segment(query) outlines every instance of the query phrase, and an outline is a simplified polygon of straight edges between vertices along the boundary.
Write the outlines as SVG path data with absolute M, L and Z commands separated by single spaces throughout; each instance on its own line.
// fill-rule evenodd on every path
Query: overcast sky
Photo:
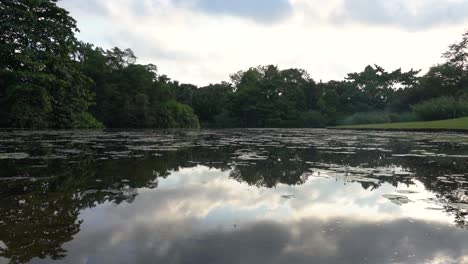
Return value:
M 362 71 L 367 64 L 378 64 L 389 70 L 402 67 L 405 71 L 412 68 L 426 70 L 432 65 L 441 61 L 440 56 L 450 43 L 457 41 L 467 26 L 468 18 L 468 0 L 250 0 L 60 0 L 59 5 L 67 9 L 78 22 L 80 30 L 79 38 L 105 48 L 117 47 L 134 49 L 140 63 L 152 63 L 157 65 L 160 73 L 180 81 L 202 85 L 228 80 L 230 74 L 252 66 L 274 64 L 282 68 L 303 68 L 316 80 L 343 79 L 348 72 Z

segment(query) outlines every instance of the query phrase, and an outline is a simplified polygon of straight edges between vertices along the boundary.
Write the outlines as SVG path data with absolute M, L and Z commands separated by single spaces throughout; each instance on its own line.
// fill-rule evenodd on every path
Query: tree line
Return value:
M 57 6 L 57 0 L 5 0 L 0 3 L 0 126 L 29 129 L 60 128 L 152 128 L 245 127 L 320 127 L 339 124 L 382 123 L 403 121 L 444 119 L 468 116 L 468 32 L 464 33 L 460 41 L 450 46 L 447 52 L 443 54 L 445 62 L 432 67 L 424 74 L 417 70 L 404 71 L 400 69 L 388 71 L 377 65 L 369 65 L 361 72 L 349 73 L 343 81 L 316 82 L 304 69 L 281 69 L 274 65 L 253 67 L 231 75 L 229 81 L 199 87 L 191 84 L 182 84 L 159 73 L 154 64 L 140 65 L 132 50 L 116 48 L 106 50 L 78 40 L 75 35 L 78 30 L 76 22 L 66 10 Z

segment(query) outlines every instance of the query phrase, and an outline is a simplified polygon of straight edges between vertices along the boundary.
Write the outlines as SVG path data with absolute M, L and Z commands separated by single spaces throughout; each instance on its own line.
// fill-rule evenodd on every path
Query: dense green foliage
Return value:
M 108 127 L 121 128 L 129 127 L 136 128 L 199 128 L 198 119 L 191 108 L 176 101 L 175 91 L 179 85 L 163 75 L 158 77 L 156 66 L 135 64 L 136 58 L 131 50 L 121 50 L 117 48 L 105 51 L 100 48 L 95 48 L 89 44 L 82 44 L 80 48 L 80 64 L 84 73 L 94 81 L 93 88 L 96 94 L 96 103 L 89 111 Z
M 117 48 L 107 51 L 77 41 L 74 34 L 77 30 L 75 20 L 69 16 L 68 12 L 56 5 L 57 0 L 30 0 L 26 1 L 4 0 L 0 4 L 0 126 L 23 128 L 99 128 L 104 126 L 111 127 L 199 127 L 197 118 L 189 107 L 173 101 L 175 97 L 173 87 L 179 85 L 164 76 L 157 76 L 155 66 L 135 64 L 136 58 L 131 50 L 121 50 Z
M 208 98 L 203 104 L 188 103 L 202 119 L 204 125 L 214 127 L 322 127 L 326 125 L 407 122 L 421 120 L 431 120 L 467 116 L 466 100 L 458 99 L 451 101 L 433 98 L 446 97 L 466 98 L 468 91 L 468 76 L 467 59 L 468 33 L 464 33 L 462 42 L 450 46 L 449 52 L 445 53 L 446 63 L 434 66 L 426 74 L 419 76 L 420 71 L 411 70 L 406 72 L 399 69 L 388 72 L 378 65 L 368 66 L 361 72 L 351 73 L 342 81 L 334 81 L 316 83 L 304 70 L 296 69 L 281 70 L 274 66 L 262 66 L 239 72 L 231 76 L 231 82 L 199 88 L 192 93 L 191 102 L 198 101 Z M 220 98 L 219 102 L 210 98 Z M 436 101 L 438 106 L 432 106 Z M 198 99 L 198 95 L 204 99 Z
M 415 115 L 411 113 L 404 113 L 400 114 L 383 112 L 366 112 L 362 113 L 357 113 L 347 117 L 341 123 L 345 125 L 371 124 L 391 123 L 403 121 L 404 122 L 413 121 L 417 119 Z
M 137 59 L 132 50 L 115 48 L 107 50 L 77 41 L 74 34 L 78 31 L 75 20 L 69 16 L 68 12 L 56 5 L 57 0 L 5 0 L 0 3 L 0 126 L 23 128 L 97 128 L 105 126 L 112 128 L 189 128 L 208 127 L 318 127 L 341 124 L 383 123 L 460 117 L 468 115 L 466 100 L 468 92 L 468 32 L 464 34 L 461 41 L 450 46 L 448 51 L 442 55 L 447 62 L 432 67 L 425 75 L 419 75 L 420 71 L 412 70 L 406 72 L 399 69 L 389 72 L 377 65 L 365 67 L 362 72 L 350 73 L 341 81 L 315 82 L 304 69 L 281 69 L 273 65 L 253 67 L 233 74 L 229 82 L 223 82 L 202 87 L 170 80 L 166 75 L 159 74 L 155 65 L 136 64 Z
M 31 0 L 26 1 L 10 0 L 4 0 L 0 4 L 0 125 L 29 128 L 42 128 L 47 127 L 66 128 L 100 126 L 87 112 L 88 108 L 92 103 L 93 94 L 90 88 L 91 80 L 80 71 L 77 62 L 71 58 L 75 54 L 77 41 L 74 34 L 77 30 L 75 20 L 69 16 L 67 11 L 57 7 L 56 0 L 47 1 Z
M 465 98 L 443 97 L 440 97 L 432 99 L 417 104 L 413 106 L 413 111 L 423 120 L 438 120 L 449 119 L 468 116 L 468 100 Z
M 341 126 L 334 127 L 341 129 L 361 129 L 365 130 L 369 129 L 372 130 L 376 129 L 381 130 L 419 130 L 424 131 L 431 130 L 436 131 L 440 130 L 457 131 L 468 131 L 468 116 L 463 118 L 451 119 L 446 120 L 430 121 L 410 122 L 396 123 L 374 124 L 351 125 Z
M 412 69 L 406 72 L 399 69 L 388 72 L 378 65 L 368 66 L 361 72 L 351 73 L 342 81 L 334 81 L 316 83 L 304 70 L 296 69 L 279 70 L 276 66 L 263 66 L 242 71 L 233 75 L 231 79 L 232 89 L 228 84 L 224 84 L 225 96 L 212 94 L 221 92 L 212 86 L 199 88 L 197 92 L 207 98 L 212 97 L 222 98 L 220 106 L 213 107 L 217 102 L 212 100 L 200 105 L 191 104 L 197 114 L 203 113 L 204 122 L 210 122 L 210 126 L 221 127 L 319 127 L 327 125 L 406 122 L 421 120 L 432 120 L 468 116 L 466 99 L 468 94 L 468 32 L 463 35 L 462 41 L 452 45 L 444 56 L 447 60 L 445 63 L 431 67 L 427 74 L 420 76 L 418 71 Z M 209 112 L 207 108 L 217 110 Z M 196 96 L 191 100 L 197 100 Z

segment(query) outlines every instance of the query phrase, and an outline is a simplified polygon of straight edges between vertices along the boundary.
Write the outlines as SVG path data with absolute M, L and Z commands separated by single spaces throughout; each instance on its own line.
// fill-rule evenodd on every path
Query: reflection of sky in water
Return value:
M 465 221 L 468 208 L 468 136 L 458 134 L 449 134 L 329 131 L 325 130 L 273 130 L 176 131 L 91 132 L 87 133 L 61 132 L 28 132 L 0 133 L 0 255 L 24 260 L 19 262 L 49 263 L 54 254 L 63 252 L 57 263 L 396 263 L 468 263 L 468 225 Z M 42 261 L 36 258 L 42 255 L 47 259 Z M 0 263 L 9 263 L 0 257 Z
M 435 197 L 429 192 L 417 181 L 412 185 L 407 187 L 403 185 L 397 188 L 386 183 L 377 190 L 364 190 L 359 183 L 347 183 L 337 180 L 332 180 L 324 178 L 310 178 L 305 184 L 297 186 L 280 185 L 273 189 L 252 187 L 228 178 L 228 172 L 223 173 L 203 167 L 196 168 L 184 169 L 161 181 L 159 187 L 159 191 L 173 189 L 186 195 L 174 208 L 195 208 L 195 212 L 206 211 L 209 207 L 210 212 L 222 210 L 229 212 L 235 210 L 238 214 L 246 212 L 257 218 L 271 218 L 277 220 L 299 219 L 312 216 L 323 219 L 348 216 L 365 220 L 372 220 L 379 221 L 405 217 L 449 223 L 454 221 L 444 213 L 425 210 L 435 205 L 424 200 Z M 399 194 L 395 191 L 410 190 L 416 192 L 408 195 L 412 202 L 400 206 L 392 203 L 382 196 L 388 194 Z M 206 219 L 205 214 L 197 217 Z M 289 199 L 282 196 L 294 196 Z M 190 199 L 195 196 L 199 199 Z M 177 211 L 177 215 L 183 212 Z
M 372 191 L 363 189 L 360 184 L 325 178 L 310 178 L 305 184 L 298 186 L 279 185 L 273 189 L 253 187 L 236 181 L 228 177 L 229 173 L 198 166 L 174 172 L 166 179 L 160 180 L 158 189 L 140 189 L 138 198 L 131 204 L 124 203 L 118 206 L 108 203 L 83 211 L 80 216 L 84 221 L 80 231 L 72 242 L 65 244 L 68 254 L 62 263 L 297 263 L 369 263 L 468 263 L 468 232 L 454 227 L 452 217 L 443 212 L 425 209 L 434 205 L 421 200 L 434 197 L 417 180 L 415 185 L 396 188 L 388 184 Z M 406 195 L 414 202 L 398 205 L 381 196 L 387 194 L 396 194 L 395 190 L 410 190 L 418 192 Z

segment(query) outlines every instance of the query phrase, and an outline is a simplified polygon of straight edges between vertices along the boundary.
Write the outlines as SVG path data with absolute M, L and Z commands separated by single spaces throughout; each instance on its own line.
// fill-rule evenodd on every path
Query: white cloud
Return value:
M 79 38 L 107 48 L 115 46 L 132 48 L 140 59 L 140 63 L 153 63 L 158 65 L 160 72 L 182 82 L 189 82 L 201 85 L 228 80 L 230 74 L 249 67 L 266 64 L 278 64 L 281 68 L 294 67 L 306 69 L 315 80 L 343 79 L 348 72 L 361 71 L 366 65 L 375 63 L 389 69 L 399 68 L 408 69 L 426 69 L 441 60 L 440 55 L 450 43 L 455 42 L 463 31 L 463 25 L 452 20 L 449 12 L 437 14 L 438 22 L 448 21 L 443 27 L 430 22 L 428 27 L 417 30 L 410 25 L 406 27 L 404 23 L 378 23 L 371 20 L 349 14 L 352 10 L 343 13 L 349 3 L 363 2 L 336 0 L 324 2 L 316 0 L 290 0 L 291 8 L 290 15 L 272 23 L 259 23 L 245 16 L 224 12 L 214 15 L 210 12 L 203 12 L 188 5 L 178 5 L 168 0 L 146 0 L 137 2 L 128 0 L 115 0 L 85 1 L 67 0 L 60 3 L 77 19 L 81 31 Z M 431 13 L 428 6 L 420 1 L 411 1 L 403 10 L 409 14 L 422 7 L 425 13 Z M 329 19 L 338 14 L 346 14 L 338 24 Z M 454 5 L 455 0 L 447 0 L 447 8 Z M 388 3 L 383 6 L 388 9 Z
M 344 7 L 341 11 L 334 14 L 332 19 L 338 22 L 344 23 L 345 22 L 356 21 L 367 24 L 388 25 L 396 26 L 412 30 L 419 29 L 426 29 L 435 26 L 462 23 L 468 18 L 468 1 L 464 0 L 367 0 L 343 0 Z

